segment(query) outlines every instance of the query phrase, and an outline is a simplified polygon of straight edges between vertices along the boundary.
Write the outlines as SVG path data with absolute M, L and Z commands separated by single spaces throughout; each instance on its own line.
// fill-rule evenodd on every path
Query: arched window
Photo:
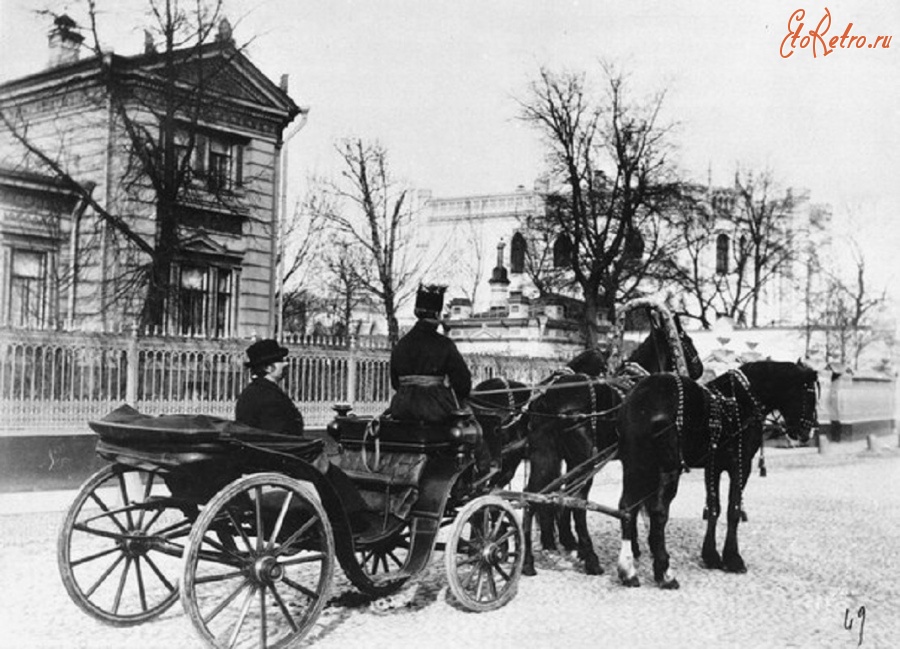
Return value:
M 520 232 L 516 232 L 513 236 L 511 241 L 510 256 L 510 271 L 513 273 L 523 273 L 525 264 L 526 241 L 524 237 Z
M 716 247 L 716 273 L 723 276 L 729 272 L 730 241 L 728 235 L 724 234 L 719 234 L 717 238 Z
M 568 268 L 572 266 L 573 262 L 573 252 L 571 242 L 566 235 L 560 235 L 555 241 L 553 249 L 553 259 L 555 268 Z

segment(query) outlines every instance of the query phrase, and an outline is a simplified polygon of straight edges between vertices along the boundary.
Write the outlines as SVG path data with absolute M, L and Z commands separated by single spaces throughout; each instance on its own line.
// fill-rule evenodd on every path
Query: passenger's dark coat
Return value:
M 443 420 L 467 398 L 471 390 L 471 373 L 453 341 L 437 331 L 437 322 L 420 319 L 414 326 L 394 347 L 391 357 L 391 384 L 396 391 L 389 410 L 394 418 L 434 422 Z M 446 377 L 445 385 L 413 386 L 400 385 L 403 376 L 423 376 Z
M 274 382 L 263 377 L 256 377 L 242 391 L 236 403 L 235 418 L 238 422 L 257 428 L 273 432 L 301 436 L 304 431 L 304 423 L 302 415 L 288 395 Z

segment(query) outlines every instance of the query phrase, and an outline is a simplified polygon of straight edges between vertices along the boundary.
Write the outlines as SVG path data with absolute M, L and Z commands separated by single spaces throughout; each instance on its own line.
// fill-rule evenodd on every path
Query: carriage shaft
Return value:
M 580 509 L 602 513 L 626 521 L 630 519 L 630 515 L 626 512 L 614 508 L 590 501 L 561 494 L 550 494 L 523 492 L 499 491 L 496 495 L 521 505 L 553 505 L 559 507 L 567 507 L 573 509 Z

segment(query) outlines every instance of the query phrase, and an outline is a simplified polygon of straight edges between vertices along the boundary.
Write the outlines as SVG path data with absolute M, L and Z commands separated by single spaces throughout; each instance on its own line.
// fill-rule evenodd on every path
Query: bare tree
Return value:
M 365 290 L 377 299 L 382 306 L 387 321 L 389 338 L 392 344 L 399 339 L 398 308 L 414 291 L 413 280 L 420 275 L 421 260 L 413 259 L 413 210 L 409 200 L 409 190 L 395 181 L 390 172 L 387 151 L 381 144 L 356 138 L 342 140 L 336 147 L 343 164 L 341 179 L 331 183 L 327 190 L 333 200 L 321 202 L 322 215 L 347 241 L 360 246 L 363 256 L 355 272 Z
M 657 278 L 661 287 L 669 294 L 668 300 L 673 308 L 685 316 L 697 319 L 706 330 L 712 326 L 710 318 L 715 315 L 714 302 L 723 289 L 723 276 L 711 269 L 706 261 L 709 245 L 716 240 L 717 225 L 715 215 L 708 201 L 704 199 L 702 190 L 698 188 L 673 203 L 669 221 L 672 239 L 665 248 L 665 252 L 657 268 Z
M 76 156 L 65 150 L 65 141 L 31 133 L 26 105 L 0 102 L 0 123 L 26 152 L 28 161 L 44 172 L 55 176 L 65 188 L 78 194 L 100 218 L 104 229 L 100 234 L 113 249 L 111 256 L 121 271 L 108 298 L 134 300 L 136 295 L 143 295 L 137 306 L 141 326 L 163 324 L 167 301 L 173 297 L 172 265 L 182 252 L 186 237 L 183 204 L 196 196 L 200 181 L 204 201 L 212 200 L 223 210 L 241 214 L 230 188 L 232 183 L 247 183 L 250 178 L 230 178 L 224 169 L 205 168 L 196 162 L 198 148 L 207 145 L 197 125 L 220 110 L 221 90 L 216 90 L 216 83 L 242 49 L 234 45 L 229 24 L 223 18 L 221 0 L 148 0 L 150 21 L 145 32 L 145 54 L 132 60 L 107 53 L 102 44 L 99 21 L 102 11 L 95 0 L 87 0 L 90 39 L 85 42 L 99 68 L 100 91 L 87 98 L 108 113 L 113 123 L 115 163 L 121 173 L 121 200 L 102 204 L 93 195 L 93 186 L 81 181 Z M 154 215 L 152 229 L 137 224 L 133 214 L 150 209 Z M 213 48 L 222 51 L 218 58 L 206 56 Z M 143 81 L 135 82 L 135 75 L 140 68 Z
M 797 258 L 795 225 L 792 216 L 802 197 L 798 197 L 790 190 L 780 191 L 770 169 L 759 173 L 751 171 L 737 171 L 734 189 L 736 198 L 734 212 L 728 215 L 732 228 L 731 238 L 735 269 L 733 281 L 723 285 L 718 296 L 723 310 L 738 321 L 746 321 L 748 307 L 750 311 L 749 325 L 758 326 L 760 299 L 767 285 L 789 271 L 790 264 Z
M 643 104 L 633 102 L 628 91 L 625 76 L 604 63 L 603 68 L 606 92 L 602 100 L 594 99 L 583 74 L 553 72 L 543 67 L 530 85 L 527 98 L 520 102 L 520 118 L 542 133 L 546 145 L 551 184 L 565 188 L 547 197 L 547 218 L 558 236 L 569 248 L 570 267 L 585 302 L 585 335 L 589 344 L 595 344 L 598 336 L 597 326 L 601 318 L 615 319 L 615 304 L 637 291 L 640 281 L 648 272 L 655 255 L 647 255 L 647 242 L 656 243 L 660 232 L 658 224 L 677 182 L 673 179 L 667 158 L 670 127 L 658 123 L 665 93 L 659 93 Z
M 886 288 L 879 292 L 872 291 L 867 271 L 865 255 L 855 238 L 849 237 L 846 243 L 852 262 L 852 271 L 847 279 L 834 273 L 830 274 L 826 283 L 827 295 L 824 312 L 819 315 L 826 327 L 828 347 L 836 350 L 837 359 L 844 364 L 850 365 L 858 371 L 861 354 L 868 347 L 878 341 L 891 342 L 892 334 L 879 322 L 887 301 Z

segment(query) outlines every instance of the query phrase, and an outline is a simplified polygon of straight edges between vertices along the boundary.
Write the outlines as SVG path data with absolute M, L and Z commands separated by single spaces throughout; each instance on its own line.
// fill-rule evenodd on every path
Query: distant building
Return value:
M 168 58 L 147 42 L 144 54 L 80 57 L 83 38 L 71 18 L 60 16 L 50 32 L 50 65 L 46 69 L 0 85 L 0 108 L 8 123 L 0 122 L 0 326 L 102 330 L 135 323 L 147 290 L 140 271 L 149 259 L 101 214 L 106 212 L 152 246 L 157 246 L 157 180 L 147 176 L 144 157 L 175 149 L 156 169 L 175 169 L 187 178 L 174 202 L 178 226 L 177 253 L 168 269 L 169 289 L 154 325 L 166 333 L 219 337 L 273 333 L 276 304 L 277 215 L 283 129 L 304 112 L 279 85 L 274 84 L 235 47 L 227 21 L 221 22 L 216 40 L 175 52 L 178 78 L 167 81 L 164 71 Z M 180 110 L 163 118 L 165 87 L 185 99 Z M 173 144 L 163 147 L 163 124 L 171 125 Z M 136 140 L 152 143 L 143 151 L 133 145 Z M 205 104 L 190 102 L 203 89 Z M 12 135 L 22 133 L 33 150 Z M 62 170 L 88 194 L 66 181 Z M 140 130 L 139 138 L 125 129 L 130 126 Z

